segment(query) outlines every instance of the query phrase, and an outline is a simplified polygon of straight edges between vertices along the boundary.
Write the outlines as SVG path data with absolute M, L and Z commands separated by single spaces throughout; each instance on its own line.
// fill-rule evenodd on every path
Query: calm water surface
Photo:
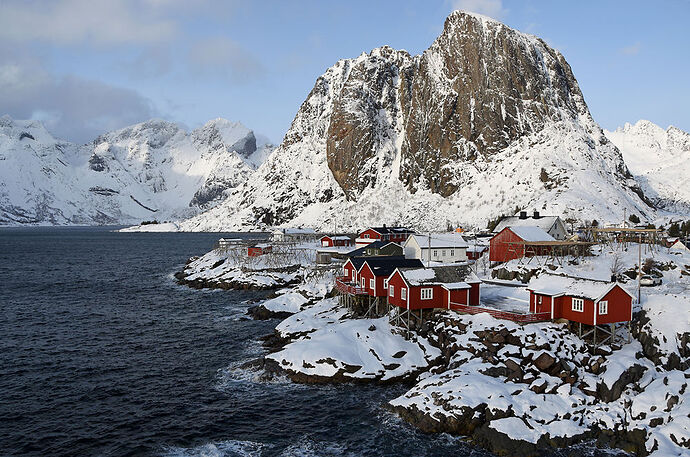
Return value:
M 239 369 L 239 365 L 263 353 L 258 338 L 272 331 L 277 322 L 245 320 L 248 302 L 263 298 L 266 292 L 198 291 L 175 285 L 172 275 L 191 256 L 206 253 L 222 234 L 123 234 L 100 228 L 0 228 L 0 456 L 340 456 L 483 456 L 490 455 L 446 435 L 424 435 L 380 407 L 406 389 L 401 386 L 302 386 L 284 382 L 264 383 L 256 381 L 256 373 Z

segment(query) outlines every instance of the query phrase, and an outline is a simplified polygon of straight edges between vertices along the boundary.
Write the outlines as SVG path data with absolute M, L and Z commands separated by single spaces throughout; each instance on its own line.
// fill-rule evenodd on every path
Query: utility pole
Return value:
M 430 266 L 431 256 L 431 235 L 429 231 L 428 236 L 428 256 L 427 268 L 431 267 Z
M 641 302 L 641 278 L 642 274 L 641 265 L 641 247 L 642 235 L 640 232 L 638 240 L 638 284 L 637 288 L 638 296 L 638 304 L 642 303 Z

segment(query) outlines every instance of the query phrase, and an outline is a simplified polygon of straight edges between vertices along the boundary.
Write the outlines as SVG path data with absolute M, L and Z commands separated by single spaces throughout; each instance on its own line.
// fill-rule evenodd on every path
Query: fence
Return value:
M 528 323 L 545 321 L 550 320 L 550 313 L 546 312 L 540 313 L 518 313 L 477 306 L 471 306 L 450 302 L 450 309 L 453 310 L 469 314 L 487 313 L 498 319 L 504 319 L 519 323 Z
M 336 289 L 341 292 L 350 294 L 354 295 L 361 294 L 366 294 L 363 288 L 357 285 L 352 285 L 344 282 L 345 277 L 336 277 Z

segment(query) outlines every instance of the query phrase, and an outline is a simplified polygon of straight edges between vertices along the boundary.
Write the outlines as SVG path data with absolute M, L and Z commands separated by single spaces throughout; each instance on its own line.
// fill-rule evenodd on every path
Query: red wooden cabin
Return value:
M 467 266 L 445 266 L 443 267 L 421 268 L 397 268 L 388 279 L 388 302 L 393 305 L 412 310 L 438 308 L 452 309 L 451 303 L 463 304 L 475 306 L 479 304 L 479 286 L 481 281 L 471 272 Z
M 272 251 L 272 246 L 268 244 L 256 244 L 258 245 L 248 247 L 247 254 L 249 257 L 253 257 L 260 256 Z
M 618 283 L 566 277 L 554 275 L 544 274 L 531 282 L 528 288 L 530 292 L 530 312 L 534 313 L 547 312 L 551 313 L 551 319 L 558 319 L 562 318 L 588 325 L 601 325 L 632 321 L 632 304 L 633 296 Z
M 364 246 L 374 241 L 382 241 L 395 242 L 400 244 L 404 242 L 410 235 L 415 233 L 414 231 L 405 227 L 388 227 L 385 225 L 381 227 L 370 227 L 360 233 L 355 241 L 357 246 Z
M 514 259 L 524 257 L 525 253 L 524 245 L 520 246 L 519 242 L 551 242 L 556 240 L 553 237 L 540 228 L 531 226 L 510 226 L 505 228 L 491 238 L 490 245 L 489 260 L 492 262 L 505 262 Z M 537 255 L 548 255 L 551 248 L 547 247 L 538 247 L 533 249 Z
M 418 259 L 407 259 L 402 256 L 385 256 L 381 257 L 367 257 L 358 272 L 358 283 L 365 290 L 368 295 L 376 297 L 387 297 L 388 278 L 397 268 L 423 268 L 423 263 Z
M 354 244 L 353 240 L 350 237 L 342 235 L 333 235 L 331 236 L 327 235 L 320 238 L 320 242 L 322 247 L 326 247 L 353 246 Z

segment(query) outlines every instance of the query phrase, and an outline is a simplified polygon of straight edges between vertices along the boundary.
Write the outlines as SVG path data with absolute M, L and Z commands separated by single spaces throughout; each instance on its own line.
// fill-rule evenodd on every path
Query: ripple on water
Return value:
M 230 440 L 220 441 L 221 442 L 210 443 L 195 447 L 190 448 L 172 447 L 165 449 L 162 455 L 164 457 L 262 457 L 264 450 L 271 447 L 265 444 L 248 441 Z

